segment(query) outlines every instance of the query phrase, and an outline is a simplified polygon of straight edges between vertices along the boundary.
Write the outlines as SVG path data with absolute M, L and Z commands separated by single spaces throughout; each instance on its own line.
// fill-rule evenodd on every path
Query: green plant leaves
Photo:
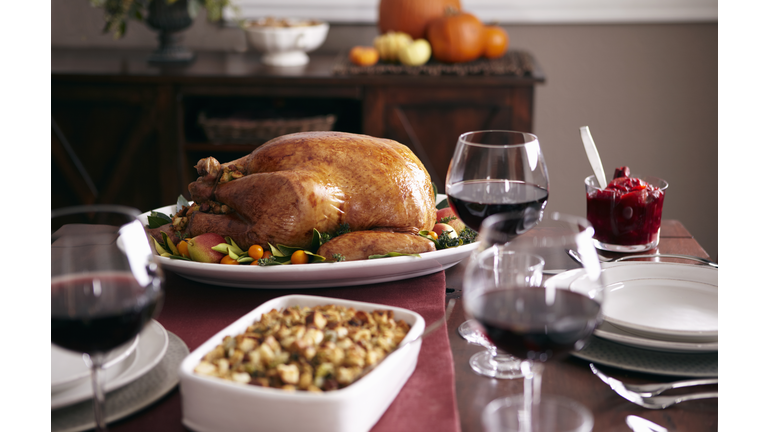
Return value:
M 148 222 L 148 226 L 150 229 L 157 228 L 172 222 L 171 217 L 165 214 L 153 211 L 151 211 L 147 218 Z
M 273 256 L 278 263 L 282 264 L 286 264 L 290 263 L 291 257 L 295 251 L 301 250 L 310 258 L 308 263 L 314 263 L 326 261 L 325 257 L 315 254 L 316 251 L 306 250 L 300 247 L 293 247 L 279 244 L 276 246 L 268 243 Z
M 155 250 L 160 256 L 167 257 L 173 259 L 177 259 L 191 261 L 189 258 L 182 256 L 176 247 L 173 243 L 168 237 L 166 233 L 162 233 L 163 241 L 162 243 L 158 242 L 154 237 L 151 237 Z

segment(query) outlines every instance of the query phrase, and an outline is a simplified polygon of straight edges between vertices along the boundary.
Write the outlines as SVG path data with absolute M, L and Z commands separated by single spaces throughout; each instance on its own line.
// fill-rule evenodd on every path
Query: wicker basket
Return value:
M 231 143 L 244 144 L 260 144 L 273 138 L 291 133 L 309 131 L 331 131 L 336 121 L 336 115 L 329 115 L 303 118 L 295 118 L 287 119 L 277 118 L 252 120 L 248 119 L 222 118 L 208 118 L 202 111 L 197 119 L 204 130 L 208 140 L 215 144 Z

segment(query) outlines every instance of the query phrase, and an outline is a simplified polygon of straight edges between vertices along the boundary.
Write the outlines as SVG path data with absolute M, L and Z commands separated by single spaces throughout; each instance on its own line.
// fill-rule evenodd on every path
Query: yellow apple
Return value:
M 401 48 L 398 53 L 399 60 L 403 64 L 411 66 L 419 66 L 425 64 L 431 56 L 431 46 L 427 40 L 423 39 L 418 39 L 412 43 Z

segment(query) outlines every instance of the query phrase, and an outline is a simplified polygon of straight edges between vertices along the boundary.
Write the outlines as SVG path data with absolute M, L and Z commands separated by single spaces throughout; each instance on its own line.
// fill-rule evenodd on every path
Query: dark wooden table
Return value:
M 590 372 L 587 361 L 572 356 L 562 360 L 548 363 L 545 368 L 542 385 L 542 394 L 564 396 L 580 402 L 593 413 L 595 420 L 594 432 L 621 432 L 630 430 L 625 423 L 626 416 L 632 414 L 646 418 L 675 432 L 699 432 L 716 431 L 718 427 L 718 399 L 711 399 L 687 402 L 662 410 L 644 409 L 621 398 Z M 499 397 L 523 393 L 523 379 L 497 380 L 474 374 L 468 363 L 471 356 L 484 348 L 466 342 L 457 332 L 457 328 L 465 319 L 461 301 L 461 282 L 464 266 L 463 262 L 445 272 L 446 300 L 457 299 L 456 306 L 448 322 L 448 337 L 453 358 L 456 396 L 461 432 L 482 431 L 481 412 L 489 402 Z M 192 349 L 208 338 L 209 328 L 202 332 L 197 327 L 224 327 L 230 318 L 222 318 L 223 309 L 228 315 L 238 316 L 250 310 L 258 301 L 243 302 L 233 310 L 231 299 L 244 293 L 233 290 L 222 290 L 209 303 L 201 304 L 200 300 L 210 291 L 204 284 L 192 282 L 177 276 L 172 278 L 176 300 L 185 304 L 176 306 L 177 314 L 180 309 L 190 310 L 184 317 L 192 321 L 182 324 L 196 328 L 191 337 L 189 328 L 184 327 L 187 342 Z M 188 431 L 179 420 L 182 412 L 180 390 L 176 388 L 148 407 L 109 426 L 116 431 Z M 657 252 L 684 254 L 708 258 L 707 254 L 680 222 L 673 220 L 662 221 L 661 240 Z M 656 382 L 673 381 L 675 377 L 650 375 L 600 366 L 608 374 L 629 382 Z M 697 389 L 717 390 L 717 386 L 705 386 Z M 253 290 L 247 290 L 249 296 L 260 296 Z M 179 332 L 181 323 L 176 322 L 175 330 Z M 691 389 L 679 389 L 671 392 L 685 392 Z
M 628 415 L 638 415 L 676 432 L 695 432 L 716 431 L 718 427 L 718 399 L 710 399 L 686 402 L 663 410 L 651 410 L 642 408 L 623 399 L 591 373 L 587 361 L 571 356 L 564 360 L 547 363 L 542 380 L 542 395 L 561 395 L 578 401 L 591 410 L 595 419 L 594 432 L 606 431 L 617 432 L 630 430 L 624 421 Z M 456 307 L 448 324 L 449 336 L 454 360 L 457 398 L 462 432 L 482 431 L 481 414 L 484 407 L 491 401 L 500 397 L 522 393 L 523 379 L 499 380 L 483 377 L 473 372 L 468 363 L 471 356 L 484 348 L 466 342 L 456 331 L 465 318 L 461 304 L 461 282 L 464 266 L 460 264 L 446 271 L 447 299 L 454 298 L 458 299 Z M 684 254 L 708 258 L 710 257 L 681 223 L 675 220 L 664 220 L 662 224 L 659 248 L 646 253 L 665 253 Z M 678 378 L 666 376 L 657 376 L 601 366 L 601 370 L 624 381 L 637 383 L 674 381 Z M 697 390 L 716 390 L 717 386 L 697 387 Z M 678 389 L 668 394 L 683 393 L 691 389 Z

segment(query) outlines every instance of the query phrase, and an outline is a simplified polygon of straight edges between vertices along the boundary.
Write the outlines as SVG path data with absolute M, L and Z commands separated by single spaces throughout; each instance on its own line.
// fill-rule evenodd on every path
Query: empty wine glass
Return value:
M 51 342 L 59 347 L 82 354 L 91 369 L 94 417 L 97 431 L 106 431 L 104 383 L 101 376 L 105 355 L 111 350 L 135 338 L 149 320 L 159 312 L 163 296 L 161 271 L 154 259 L 147 234 L 137 217 L 140 211 L 128 207 L 109 205 L 95 205 L 65 208 L 52 211 L 51 219 Z
M 449 204 L 458 218 L 476 232 L 485 218 L 494 214 L 505 212 L 513 214 L 517 222 L 513 232 L 520 235 L 537 224 L 547 203 L 549 186 L 548 173 L 537 136 L 524 132 L 497 130 L 467 132 L 460 135 L 448 171 L 446 181 L 446 193 Z M 470 320 L 459 325 L 458 333 L 469 342 L 484 346 L 489 350 L 484 353 L 478 353 L 470 362 L 476 373 L 497 378 L 513 378 L 522 377 L 519 361 L 512 356 L 499 352 L 477 329 L 475 324 Z
M 514 232 L 519 221 L 514 214 L 498 214 L 485 219 L 479 232 L 477 253 L 470 261 L 465 271 L 463 300 L 466 313 L 481 325 L 486 336 L 498 347 L 520 359 L 525 380 L 523 397 L 492 403 L 486 410 L 497 412 L 502 406 L 507 420 L 514 418 L 515 428 L 503 430 L 542 431 L 546 425 L 578 425 L 578 428 L 556 430 L 581 430 L 583 424 L 591 428 L 592 416 L 586 408 L 573 409 L 578 403 L 567 399 L 542 396 L 540 390 L 544 363 L 584 347 L 587 339 L 602 319 L 601 309 L 604 289 L 598 257 L 592 241 L 593 229 L 586 219 L 553 212 L 544 214 L 538 226 L 521 235 Z M 582 267 L 575 281 L 571 282 L 556 278 L 530 283 L 505 267 L 496 265 L 501 249 L 512 250 L 515 254 L 538 255 L 545 260 L 562 258 L 565 250 L 574 249 L 583 254 Z M 488 414 L 492 419 L 499 420 L 495 415 Z

